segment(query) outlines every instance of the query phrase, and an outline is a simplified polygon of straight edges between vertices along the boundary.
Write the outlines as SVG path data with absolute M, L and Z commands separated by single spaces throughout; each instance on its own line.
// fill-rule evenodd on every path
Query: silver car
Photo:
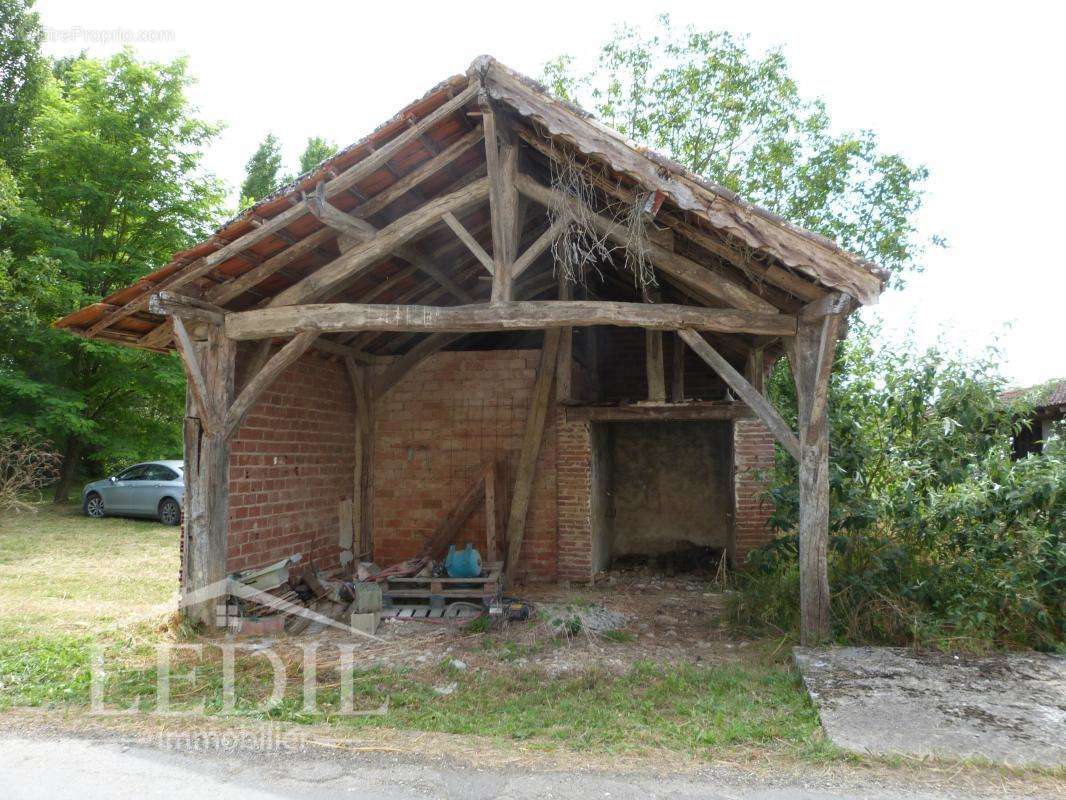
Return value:
M 83 511 L 87 516 L 99 518 L 108 515 L 120 515 L 153 517 L 168 525 L 177 525 L 181 522 L 184 485 L 182 461 L 170 460 L 147 462 L 134 465 L 113 476 L 87 484 L 83 490 Z

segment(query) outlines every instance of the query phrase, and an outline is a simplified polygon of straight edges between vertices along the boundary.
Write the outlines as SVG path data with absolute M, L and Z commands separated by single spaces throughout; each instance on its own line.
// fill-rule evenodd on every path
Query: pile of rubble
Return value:
M 441 584 L 448 581 L 442 565 L 428 558 L 419 558 L 383 568 L 368 562 L 360 562 L 324 572 L 298 554 L 265 567 L 233 573 L 229 579 L 229 597 L 225 605 L 225 619 L 219 619 L 220 626 L 242 635 L 270 635 L 284 632 L 295 634 L 307 631 L 316 632 L 328 627 L 349 631 L 353 629 L 370 634 L 375 632 L 384 612 L 391 618 L 406 619 L 428 618 L 430 607 L 423 605 L 412 610 L 394 607 L 389 587 L 389 580 L 407 581 L 403 589 L 393 589 L 399 595 L 420 594 L 422 586 L 435 587 L 436 595 L 425 592 L 430 603 L 443 599 Z M 470 579 L 475 584 L 489 580 L 483 577 Z M 450 594 L 463 594 L 462 590 L 452 588 Z M 442 608 L 442 602 L 435 607 L 439 612 Z M 490 603 L 486 600 L 484 604 L 487 611 Z

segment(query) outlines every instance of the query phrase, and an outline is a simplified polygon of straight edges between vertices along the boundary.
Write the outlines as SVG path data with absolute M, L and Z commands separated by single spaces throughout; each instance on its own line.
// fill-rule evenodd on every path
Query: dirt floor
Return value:
M 434 666 L 445 656 L 459 662 L 462 669 L 493 671 L 519 666 L 543 670 L 549 678 L 595 669 L 622 674 L 638 661 L 708 665 L 737 661 L 753 643 L 736 637 L 724 628 L 721 614 L 725 596 L 720 585 L 708 576 L 688 575 L 666 576 L 649 569 L 637 568 L 609 573 L 596 586 L 534 585 L 519 588 L 511 596 L 531 604 L 530 620 L 509 622 L 496 617 L 480 620 L 383 619 L 378 630 L 379 642 L 369 642 L 358 649 L 356 667 L 405 667 Z M 328 629 L 276 641 L 282 646 L 312 639 L 319 641 L 327 655 L 329 646 L 352 640 L 343 633 Z M 760 643 L 760 652 L 767 656 L 765 643 Z

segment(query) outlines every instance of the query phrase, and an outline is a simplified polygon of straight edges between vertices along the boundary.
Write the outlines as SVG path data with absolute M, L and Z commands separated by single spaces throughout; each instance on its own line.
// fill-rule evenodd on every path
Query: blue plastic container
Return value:
M 466 548 L 460 551 L 456 550 L 455 545 L 450 545 L 444 564 L 448 576 L 454 578 L 475 578 L 480 576 L 482 569 L 482 560 L 479 553 L 471 543 L 467 543 Z

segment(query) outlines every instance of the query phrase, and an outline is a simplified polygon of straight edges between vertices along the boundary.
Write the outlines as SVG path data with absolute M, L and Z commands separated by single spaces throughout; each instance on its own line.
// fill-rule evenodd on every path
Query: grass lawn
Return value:
M 290 690 L 280 705 L 263 712 L 256 704 L 268 691 L 270 669 L 264 658 L 238 657 L 237 713 L 256 719 L 483 735 L 538 747 L 637 753 L 654 747 L 706 758 L 736 748 L 756 746 L 821 758 L 834 755 L 821 736 L 814 710 L 783 657 L 755 646 L 735 662 L 710 666 L 637 663 L 621 675 L 596 669 L 551 679 L 535 669 L 503 662 L 492 670 L 460 670 L 447 662 L 416 666 L 357 670 L 353 682 L 357 708 L 389 704 L 385 716 L 337 717 L 341 692 L 336 677 L 324 674 L 316 713 L 303 712 L 300 703 L 301 672 L 289 669 Z M 89 706 L 91 646 L 103 646 L 107 655 L 107 703 L 127 707 L 138 700 L 146 712 L 154 705 L 156 643 L 176 640 L 172 614 L 178 564 L 178 530 L 152 522 L 113 519 L 89 520 L 75 507 L 45 506 L 35 515 L 12 516 L 0 522 L 0 709 L 18 706 L 81 708 Z M 218 648 L 207 645 L 194 684 L 183 681 L 174 696 L 190 706 L 202 703 L 207 714 L 218 713 L 222 701 Z M 447 684 L 448 695 L 434 690 Z

